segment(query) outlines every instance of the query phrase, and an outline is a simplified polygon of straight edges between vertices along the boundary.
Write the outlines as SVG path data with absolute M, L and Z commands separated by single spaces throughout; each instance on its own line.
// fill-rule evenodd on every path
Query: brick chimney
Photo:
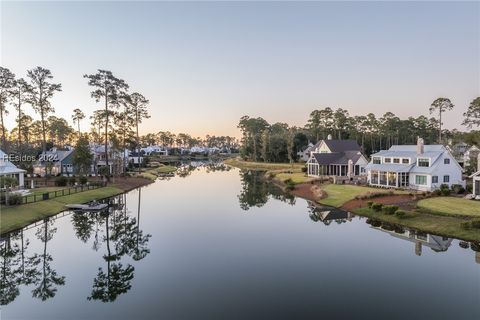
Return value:
M 417 154 L 419 154 L 419 155 L 424 153 L 424 142 L 423 138 L 420 138 L 420 136 L 417 140 Z

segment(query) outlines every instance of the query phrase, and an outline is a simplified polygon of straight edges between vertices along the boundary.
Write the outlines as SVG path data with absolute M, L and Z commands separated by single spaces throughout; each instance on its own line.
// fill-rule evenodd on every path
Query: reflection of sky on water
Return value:
M 480 315 L 478 304 L 480 297 L 480 267 L 474 261 L 474 250 L 460 248 L 458 240 L 452 240 L 447 251 L 422 250 L 421 258 L 415 255 L 415 244 L 375 229 L 364 218 L 346 217 L 344 223 L 318 223 L 311 219 L 312 208 L 302 199 L 283 198 L 273 190 L 256 181 L 255 193 L 250 192 L 249 179 L 239 178 L 238 170 L 209 172 L 199 169 L 184 178 L 177 177 L 145 187 L 141 192 L 140 228 L 143 235 L 151 235 L 146 245 L 149 251 L 143 260 L 135 261 L 132 254 L 124 254 L 112 263 L 121 263 L 124 269 L 130 264 L 134 269 L 129 289 L 117 296 L 113 302 L 103 303 L 98 300 L 88 300 L 100 269 L 108 270 L 105 258 L 108 254 L 104 223 L 100 227 L 98 251 L 93 250 L 94 238 L 93 234 L 85 243 L 76 236 L 71 216 L 57 219 L 53 224 L 56 230 L 48 244 L 47 251 L 52 257 L 51 266 L 59 276 L 65 276 L 65 285 L 58 285 L 55 297 L 43 301 L 32 297 L 32 286 L 19 286 L 19 294 L 14 301 L 2 307 L 2 319 L 51 319 L 82 318 L 95 319 L 116 318 L 121 319 L 144 318 L 188 319 L 235 318 L 301 318 L 310 317 L 365 318 L 377 315 L 391 319 L 407 318 L 412 315 L 429 319 L 476 318 Z M 139 190 L 125 195 L 127 216 L 137 220 Z M 37 227 L 24 232 L 29 241 L 28 254 L 43 253 L 44 245 L 35 235 Z M 242 200 L 254 205 L 246 210 L 239 205 Z M 115 248 L 115 238 L 111 242 L 111 253 L 122 248 Z M 119 219 L 110 218 L 109 223 L 123 222 Z M 133 233 L 135 228 L 125 228 Z

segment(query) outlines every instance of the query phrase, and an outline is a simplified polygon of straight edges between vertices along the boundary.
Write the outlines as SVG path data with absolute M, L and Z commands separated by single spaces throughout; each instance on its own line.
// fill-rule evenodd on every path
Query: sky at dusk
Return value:
M 457 108 L 446 114 L 445 127 L 461 129 L 462 114 L 472 99 L 480 95 L 480 2 L 446 2 L 302 2 L 234 2 L 176 3 L 156 2 L 9 2 L 1 1 L 1 65 L 8 68 L 18 76 L 26 77 L 26 70 L 39 65 L 50 69 L 56 82 L 62 83 L 63 89 L 52 101 L 56 114 L 70 121 L 73 108 L 80 108 L 89 116 L 100 107 L 90 96 L 90 89 L 84 76 L 105 68 L 128 82 L 132 92 L 137 91 L 149 98 L 151 118 L 144 122 L 142 133 L 159 131 L 186 132 L 198 137 L 206 134 L 239 136 L 238 121 L 242 115 L 260 116 L 271 122 L 286 122 L 293 125 L 304 126 L 312 109 L 324 107 L 348 109 L 353 116 L 373 112 L 379 116 L 390 110 L 401 117 L 428 115 L 428 108 L 432 101 L 441 96 L 451 98 Z M 10 129 L 15 125 L 13 107 L 5 125 Z M 83 120 L 83 128 L 89 127 L 89 121 Z

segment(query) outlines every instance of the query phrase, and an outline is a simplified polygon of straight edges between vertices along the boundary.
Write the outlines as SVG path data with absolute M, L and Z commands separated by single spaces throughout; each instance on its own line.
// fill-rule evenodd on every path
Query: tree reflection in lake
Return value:
M 54 225 L 54 221 L 47 218 L 44 221 L 41 227 L 37 229 L 36 234 L 37 238 L 43 243 L 43 252 L 40 254 L 36 253 L 29 258 L 29 263 L 32 269 L 30 275 L 32 279 L 32 283 L 36 286 L 32 291 L 32 296 L 41 300 L 44 301 L 55 296 L 59 286 L 63 286 L 65 283 L 65 277 L 57 274 L 56 270 L 52 266 L 53 257 L 47 252 L 47 243 L 52 240 L 57 229 Z
M 76 237 L 83 243 L 88 243 L 92 238 L 93 244 L 92 249 L 98 251 L 104 246 L 105 252 L 102 257 L 105 265 L 98 268 L 98 273 L 94 280 L 91 295 L 86 299 L 107 302 L 114 301 L 117 297 L 130 289 L 135 270 L 133 264 L 122 261 L 122 257 L 130 257 L 134 261 L 143 260 L 150 252 L 148 245 L 150 234 L 144 234 L 140 227 L 141 206 L 141 189 L 138 193 L 138 202 L 136 218 L 127 211 L 125 194 L 109 200 L 109 210 L 103 213 L 94 213 L 76 212 L 71 215 L 72 224 Z M 53 257 L 48 251 L 48 243 L 52 241 L 57 230 L 55 224 L 57 219 L 70 215 L 67 213 L 42 221 L 34 234 L 42 244 L 42 251 L 29 254 L 28 249 L 30 241 L 25 234 L 32 236 L 31 232 L 24 233 L 37 225 L 33 225 L 13 233 L 5 234 L 0 240 L 0 305 L 7 305 L 16 299 L 19 295 L 21 286 L 32 286 L 32 296 L 43 301 L 55 297 L 60 286 L 65 285 L 66 281 L 65 276 L 59 274 L 53 267 Z
M 139 225 L 140 213 L 141 189 L 139 189 L 137 218 L 129 216 L 125 205 L 126 197 L 123 195 L 118 197 L 113 200 L 107 212 L 99 214 L 100 225 L 104 225 L 105 230 L 103 241 L 106 245 L 106 253 L 102 256 L 106 264 L 105 268 L 99 267 L 97 275 L 94 281 L 91 295 L 86 299 L 91 300 L 99 300 L 103 302 L 110 302 L 115 301 L 118 296 L 130 290 L 131 286 L 131 281 L 134 277 L 134 267 L 128 263 L 124 265 L 121 261 L 122 256 L 130 256 L 133 260 L 138 261 L 146 257 L 150 251 L 147 246 L 150 235 L 144 235 Z
M 242 190 L 238 196 L 240 207 L 244 210 L 248 210 L 252 207 L 261 207 L 267 203 L 270 197 L 277 200 L 293 205 L 295 204 L 295 197 L 282 191 L 282 190 L 270 182 L 266 181 L 264 176 L 264 172 L 260 171 L 246 170 L 248 171 L 241 171 L 240 175 L 242 186 Z
M 5 305 L 11 302 L 18 296 L 20 292 L 18 287 L 21 283 L 21 279 L 19 276 L 18 263 L 19 265 L 19 258 L 16 256 L 19 250 L 17 245 L 13 244 L 12 243 L 11 235 L 7 235 L 3 241 L 0 251 L 0 253 L 2 260 L 1 269 L 0 290 L 0 304 Z

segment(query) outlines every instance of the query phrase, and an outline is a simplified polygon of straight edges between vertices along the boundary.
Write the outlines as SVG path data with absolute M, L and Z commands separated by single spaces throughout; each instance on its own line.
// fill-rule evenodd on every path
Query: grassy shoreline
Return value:
M 353 213 L 365 217 L 410 228 L 423 232 L 437 235 L 450 237 L 468 241 L 480 242 L 480 231 L 477 229 L 464 229 L 461 224 L 468 220 L 457 217 L 444 216 L 421 213 L 416 214 L 414 217 L 404 218 L 399 218 L 394 215 L 388 215 L 381 212 L 376 212 L 369 208 L 361 208 L 353 210 Z
M 152 181 L 145 179 L 140 179 L 136 178 L 130 179 L 122 179 L 122 178 L 108 186 L 96 189 L 77 193 L 52 199 L 29 204 L 22 205 L 11 207 L 2 206 L 0 210 L 0 234 L 4 234 L 24 227 L 30 224 L 48 217 L 53 216 L 66 210 L 65 205 L 69 203 L 86 203 L 95 200 L 99 200 L 118 195 L 131 190 L 151 183 Z
M 462 226 L 463 222 L 480 217 L 480 205 L 466 200 L 453 197 L 436 197 L 421 200 L 413 217 L 405 218 L 400 218 L 396 216 L 374 211 L 366 207 L 357 208 L 350 211 L 357 215 L 418 230 L 422 232 L 455 238 L 468 241 L 480 242 L 480 231 L 476 229 L 466 229 Z M 368 193 L 385 193 L 386 198 L 391 195 L 388 190 L 360 186 L 324 184 L 319 186 L 327 197 L 318 198 L 310 190 L 312 184 L 302 179 L 294 180 L 292 176 L 301 172 L 302 164 L 284 164 L 249 162 L 236 159 L 229 159 L 224 163 L 241 169 L 265 171 L 271 182 L 277 184 L 284 190 L 288 190 L 286 180 L 291 178 L 295 187 L 291 192 L 297 196 L 308 200 L 312 200 L 320 204 L 338 208 L 342 208 L 347 202 L 352 201 L 358 196 Z M 395 195 L 409 194 L 405 191 L 395 191 Z M 302 188 L 302 193 L 294 191 Z

